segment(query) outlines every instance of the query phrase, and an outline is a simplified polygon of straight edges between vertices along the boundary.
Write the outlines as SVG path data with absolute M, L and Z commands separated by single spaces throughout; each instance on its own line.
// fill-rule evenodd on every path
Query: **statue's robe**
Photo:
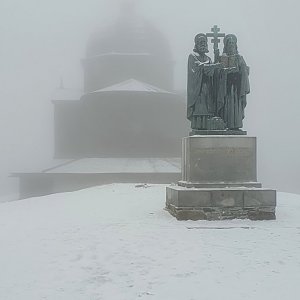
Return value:
M 246 64 L 242 56 L 237 54 L 235 60 L 236 69 L 232 70 L 227 69 L 223 69 L 219 70 L 218 83 L 217 108 L 217 112 L 218 116 L 222 118 L 226 124 L 228 129 L 239 129 L 243 127 L 244 111 L 247 103 L 246 100 L 246 95 L 250 93 L 249 77 L 249 69 Z
M 198 53 L 193 52 L 193 53 L 189 55 L 188 62 L 188 69 L 187 92 L 187 118 L 191 121 L 191 125 L 192 129 L 206 129 L 207 120 L 214 114 L 215 106 L 213 103 L 212 91 L 213 87 L 213 74 L 212 70 L 209 65 L 213 64 L 211 60 L 207 55 L 206 57 L 206 61 L 202 62 L 200 61 Z

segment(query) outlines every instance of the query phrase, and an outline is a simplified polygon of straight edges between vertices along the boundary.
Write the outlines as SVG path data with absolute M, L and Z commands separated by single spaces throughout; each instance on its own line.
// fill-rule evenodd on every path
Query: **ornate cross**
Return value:
M 217 59 L 217 58 L 219 54 L 218 44 L 220 43 L 220 39 L 219 38 L 223 37 L 223 38 L 225 37 L 225 33 L 219 33 L 220 31 L 220 27 L 219 29 L 217 25 L 214 25 L 213 29 L 212 27 L 211 30 L 213 32 L 205 34 L 208 37 L 212 37 L 212 38 L 211 42 L 214 44 L 215 60 L 216 63 Z

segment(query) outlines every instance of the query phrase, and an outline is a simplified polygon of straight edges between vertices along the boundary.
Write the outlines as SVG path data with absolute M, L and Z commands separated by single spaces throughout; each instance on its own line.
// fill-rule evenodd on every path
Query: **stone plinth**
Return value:
M 197 220 L 201 219 L 208 220 L 220 220 L 238 218 L 242 219 L 247 218 L 254 220 L 270 220 L 275 219 L 276 193 L 274 190 L 270 190 L 259 188 L 224 188 L 220 189 L 216 188 L 186 188 L 178 186 L 173 187 L 167 187 L 167 195 L 166 206 L 167 210 L 179 220 Z
M 275 219 L 276 197 L 276 191 L 268 189 L 263 189 L 261 183 L 257 182 L 256 153 L 256 138 L 244 136 L 206 136 L 191 136 L 183 139 L 182 160 L 182 180 L 178 182 L 178 185 L 167 188 L 166 209 L 179 220 L 185 220 L 189 219 L 196 220 L 202 219 L 209 220 L 217 220 L 239 218 L 248 218 L 254 220 L 266 220 Z
M 191 136 L 183 139 L 182 160 L 182 180 L 188 182 L 199 182 L 203 183 L 208 182 L 214 182 L 218 183 L 223 182 L 228 183 L 257 182 L 256 155 L 256 138 L 252 137 L 236 136 Z

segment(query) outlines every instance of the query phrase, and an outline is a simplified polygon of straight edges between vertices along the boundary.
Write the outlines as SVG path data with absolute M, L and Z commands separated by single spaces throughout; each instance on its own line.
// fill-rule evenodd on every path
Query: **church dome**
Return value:
M 86 93 L 95 91 L 127 80 L 134 79 L 157 87 L 166 90 L 172 91 L 173 87 L 173 78 L 174 66 L 168 41 L 160 31 L 156 29 L 153 25 L 141 17 L 129 6 L 122 9 L 121 13 L 114 25 L 106 29 L 101 30 L 92 35 L 88 42 L 87 49 L 86 58 L 82 61 L 84 69 L 84 90 Z
M 104 55 L 115 54 L 129 54 L 152 55 L 163 58 L 170 57 L 170 47 L 167 40 L 162 33 L 158 30 L 148 21 L 140 17 L 131 9 L 123 9 L 116 23 L 112 26 L 94 33 L 89 39 L 87 47 L 87 58 Z

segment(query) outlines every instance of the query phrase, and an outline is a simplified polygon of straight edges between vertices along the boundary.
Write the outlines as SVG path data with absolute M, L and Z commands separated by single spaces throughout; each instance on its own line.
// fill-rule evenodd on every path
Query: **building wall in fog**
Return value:
M 119 92 L 114 93 L 88 94 L 79 101 L 55 101 L 55 158 L 107 157 L 179 157 L 181 153 L 181 139 L 188 134 L 188 122 L 184 122 L 186 107 L 181 97 L 170 93 L 162 94 L 135 92 Z

